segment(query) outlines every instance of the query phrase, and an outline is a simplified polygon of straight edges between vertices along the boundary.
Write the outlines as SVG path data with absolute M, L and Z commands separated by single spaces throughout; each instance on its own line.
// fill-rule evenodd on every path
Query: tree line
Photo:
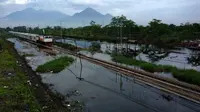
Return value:
M 97 24 L 93 21 L 90 22 L 90 25 L 81 27 L 73 28 L 65 28 L 58 26 L 42 28 L 37 27 L 33 28 L 24 26 L 20 26 L 12 28 L 7 27 L 6 30 L 8 31 L 12 30 L 14 31 L 32 33 L 49 35 L 56 36 L 69 37 L 73 38 L 91 40 L 110 41 L 115 42 L 120 41 L 120 37 L 127 38 L 132 40 L 136 40 L 142 43 L 159 44 L 170 44 L 175 43 L 175 44 L 184 40 L 194 40 L 200 38 L 200 24 L 198 23 L 190 23 L 188 22 L 184 24 L 183 23 L 179 25 L 169 24 L 164 23 L 160 20 L 154 19 L 149 22 L 147 26 L 138 25 L 132 20 L 128 19 L 124 16 L 123 15 L 121 16 L 113 17 L 108 25 L 103 26 L 99 24 Z

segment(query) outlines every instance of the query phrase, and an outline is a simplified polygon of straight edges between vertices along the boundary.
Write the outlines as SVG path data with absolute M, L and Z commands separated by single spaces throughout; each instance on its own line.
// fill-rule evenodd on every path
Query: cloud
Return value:
M 27 4 L 31 2 L 33 0 L 1 0 L 0 3 L 0 5 L 4 5 L 15 4 Z
M 69 3 L 73 4 L 86 5 L 99 5 L 100 6 L 105 4 L 104 0 L 68 0 Z
M 110 13 L 115 16 L 124 14 L 124 15 L 132 19 L 140 24 L 147 24 L 151 19 L 156 18 L 161 19 L 164 21 L 174 23 L 180 23 L 186 21 L 198 21 L 198 19 L 200 19 L 198 15 L 200 11 L 198 6 L 200 6 L 200 1 L 198 0 L 0 0 L 0 9 L 4 9 L 2 10 L 4 11 L 0 10 L 1 15 L 0 16 L 19 10 L 21 10 L 28 7 L 39 9 L 50 10 L 55 10 L 60 11 L 67 14 L 72 15 L 77 12 L 79 12 L 88 7 L 91 7 L 104 14 L 109 13 Z

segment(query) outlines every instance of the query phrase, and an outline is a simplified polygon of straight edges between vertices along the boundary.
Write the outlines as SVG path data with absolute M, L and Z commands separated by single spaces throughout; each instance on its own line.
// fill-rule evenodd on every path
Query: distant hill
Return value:
M 71 17 L 76 18 L 80 18 L 78 17 L 85 18 L 97 18 L 105 16 L 95 10 L 91 8 L 87 8 L 81 12 L 77 13 L 76 13 Z
M 91 8 L 88 8 L 78 13 L 76 13 L 72 16 L 67 15 L 58 11 L 53 11 L 37 10 L 30 8 L 23 10 L 14 12 L 2 18 L 1 19 L 2 23 L 4 23 L 4 25 L 11 26 L 25 25 L 28 26 L 39 26 L 37 25 L 44 26 L 51 26 L 60 25 L 61 20 L 62 22 L 62 26 L 69 27 L 77 27 L 85 25 L 89 25 L 90 21 L 92 21 L 92 20 L 99 24 L 104 24 L 104 25 L 109 23 L 112 17 L 112 15 L 108 14 L 104 15 Z
M 68 24 L 66 25 L 75 27 L 89 25 L 91 21 L 94 21 L 99 24 L 104 25 L 108 24 L 112 18 L 113 16 L 109 14 L 104 15 L 95 10 L 91 8 L 88 8 L 78 13 L 75 13 L 73 16 L 67 17 L 66 18 L 62 20 L 64 24 Z
M 47 25 L 51 25 L 49 24 L 55 25 L 57 21 L 59 21 L 64 18 L 68 16 L 68 15 L 65 14 L 57 11 L 49 11 L 41 10 L 37 10 L 30 8 L 20 11 L 17 11 L 10 14 L 5 17 L 1 18 L 1 21 L 5 23 L 4 24 L 11 26 L 25 25 L 32 26 L 36 26 L 40 25 L 42 26 Z

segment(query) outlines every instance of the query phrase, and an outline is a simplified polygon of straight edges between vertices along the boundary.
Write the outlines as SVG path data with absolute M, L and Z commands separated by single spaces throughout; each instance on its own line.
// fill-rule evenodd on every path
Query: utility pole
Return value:
M 123 39 L 122 34 L 122 26 L 120 26 L 120 43 L 122 48 L 122 37 Z
M 38 32 L 36 29 L 36 33 L 39 33 L 39 35 L 43 35 L 41 33 L 41 31 L 39 27 L 39 23 L 37 27 L 38 27 Z
M 1 38 L 1 33 L 3 29 L 2 30 L 1 23 L 1 18 L 0 20 L 0 36 Z
M 82 60 L 80 54 L 78 52 L 78 47 L 76 41 L 75 39 L 74 42 L 76 46 L 76 54 L 78 58 L 79 56 L 81 68 L 80 69 L 80 76 L 76 78 L 80 79 L 78 80 L 83 80 L 85 78 L 82 78 L 82 69 L 83 65 L 82 64 Z
M 62 34 L 62 22 L 60 20 L 60 35 L 63 40 L 63 44 L 65 41 Z
M 87 48 L 86 45 L 86 40 L 84 40 L 84 48 L 86 49 Z M 82 31 L 82 36 L 85 37 L 85 31 L 84 33 L 82 29 L 81 33 Z M 83 27 L 85 27 L 85 23 L 83 19 L 82 22 Z
M 120 41 L 121 51 L 122 49 L 122 26 L 123 28 L 122 19 L 120 22 Z

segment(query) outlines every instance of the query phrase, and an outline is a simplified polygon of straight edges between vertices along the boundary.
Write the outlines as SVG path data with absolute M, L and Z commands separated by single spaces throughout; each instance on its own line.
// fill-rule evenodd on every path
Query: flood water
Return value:
M 59 73 L 55 74 L 50 73 L 40 74 L 44 83 L 51 84 L 51 89 L 60 93 L 65 96 L 67 100 L 77 100 L 84 103 L 84 111 L 87 112 L 200 112 L 200 105 L 171 94 L 161 91 L 152 87 L 139 82 L 132 77 L 128 77 L 124 75 L 89 62 L 85 60 L 81 60 L 83 67 L 81 72 L 81 68 L 80 59 L 73 57 L 77 60 L 74 63 Z M 39 51 L 35 46 L 35 52 L 31 52 L 36 55 L 36 60 L 33 60 L 32 63 L 36 63 L 43 60 L 46 62 L 56 57 L 51 56 L 46 56 L 45 53 Z M 30 47 L 30 45 L 26 44 L 15 39 L 8 39 L 14 43 L 15 43 L 15 48 L 19 51 L 17 52 L 22 52 L 27 53 L 23 50 L 30 51 L 27 49 L 33 49 L 34 47 Z M 81 76 L 84 80 L 80 80 L 76 77 L 80 77 L 80 72 Z M 41 64 L 41 63 L 35 64 L 35 66 Z M 39 59 L 39 56 L 44 57 Z M 170 99 L 166 98 L 170 96 Z
M 191 56 L 194 51 L 191 50 L 186 48 L 179 48 L 181 49 L 174 50 L 170 50 L 169 54 L 164 57 L 160 58 L 155 61 L 154 62 L 151 58 L 150 59 L 148 54 L 140 53 L 136 56 L 137 61 L 138 60 L 142 60 L 144 61 L 153 63 L 163 65 L 169 65 L 174 66 L 181 69 L 193 69 L 199 71 L 200 71 L 200 67 L 200 63 L 199 64 L 199 65 L 194 65 L 191 63 L 197 63 L 200 62 L 200 56 L 200 55 L 197 54 L 196 56 L 197 56 L 199 60 L 190 60 L 196 62 L 190 62 L 189 63 L 188 58 L 191 58 Z M 112 51 L 114 47 L 117 44 L 112 43 L 102 42 L 101 45 L 101 49 L 103 52 L 108 51 Z M 92 41 L 90 42 L 91 41 L 80 40 L 76 40 L 78 46 L 83 48 L 87 48 L 91 45 Z M 112 58 L 110 56 L 104 53 L 97 53 L 92 56 L 95 56 L 96 58 L 108 61 Z M 67 39 L 60 39 L 55 41 L 60 42 L 72 44 L 74 45 L 74 41 Z M 142 47 L 141 46 L 133 44 L 128 44 L 129 48 L 138 50 Z M 90 53 L 81 52 L 88 55 Z M 124 44 L 121 46 L 125 47 L 126 45 Z M 104 58 L 105 56 L 107 58 Z M 102 56 L 103 58 L 101 58 Z M 83 46 L 84 45 L 86 46 Z
M 84 102 L 85 106 L 85 111 L 88 112 L 103 112 L 101 111 L 108 112 L 131 112 L 135 111 L 140 112 L 154 112 L 152 111 L 161 112 L 191 112 L 200 111 L 200 106 L 191 102 L 180 98 L 174 95 L 172 95 L 138 82 L 131 78 L 107 69 L 97 65 L 91 63 L 84 60 L 82 60 L 83 65 L 82 77 L 85 80 L 80 80 L 75 77 L 80 77 L 80 62 L 78 59 L 74 64 L 57 74 L 51 74 L 47 73 L 42 75 L 44 83 L 54 84 L 53 89 L 65 95 L 72 91 L 78 91 L 79 95 L 72 95 L 70 98 Z M 169 101 L 163 97 L 163 95 L 167 96 L 170 95 L 174 100 Z

